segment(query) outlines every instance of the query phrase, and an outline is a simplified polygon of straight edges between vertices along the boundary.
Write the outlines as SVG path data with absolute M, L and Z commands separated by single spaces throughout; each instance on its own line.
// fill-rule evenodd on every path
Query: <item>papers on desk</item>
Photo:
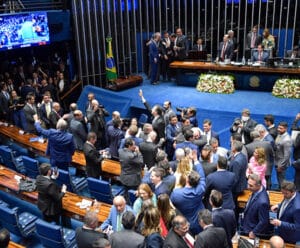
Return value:
M 0 126 L 4 125 L 5 126 L 7 127 L 8 125 L 9 124 L 5 122 L 1 122 L 0 120 Z
M 81 209 L 85 209 L 91 207 L 93 202 L 93 201 L 88 200 L 84 199 L 83 198 L 81 202 L 76 203 L 76 207 L 77 206 Z
M 45 141 L 43 137 L 33 137 L 28 140 L 31 142 L 35 142 L 44 143 Z

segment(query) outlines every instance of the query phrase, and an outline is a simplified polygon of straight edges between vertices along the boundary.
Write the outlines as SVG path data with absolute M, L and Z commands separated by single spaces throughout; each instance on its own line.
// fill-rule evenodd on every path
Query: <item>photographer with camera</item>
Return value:
M 198 127 L 198 122 L 196 114 L 197 114 L 197 109 L 194 107 L 183 108 L 179 108 L 177 107 L 176 109 L 179 113 L 180 111 L 181 119 L 188 118 L 190 122 L 190 124 L 194 127 Z
M 241 118 L 235 118 L 235 119 L 230 129 L 230 132 L 233 133 L 240 133 L 242 136 L 242 141 L 245 145 L 250 143 L 252 140 L 250 134 L 254 129 L 257 124 L 257 122 L 250 117 L 250 110 L 248 109 L 243 109 L 242 111 Z

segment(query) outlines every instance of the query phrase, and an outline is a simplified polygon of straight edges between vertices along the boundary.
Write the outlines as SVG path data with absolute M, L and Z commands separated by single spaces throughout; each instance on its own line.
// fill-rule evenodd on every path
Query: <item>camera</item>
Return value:
M 241 124 L 241 120 L 240 119 L 236 119 L 233 124 L 233 125 L 237 126 Z
M 187 113 L 187 108 L 176 107 L 176 111 L 183 113 L 185 116 Z

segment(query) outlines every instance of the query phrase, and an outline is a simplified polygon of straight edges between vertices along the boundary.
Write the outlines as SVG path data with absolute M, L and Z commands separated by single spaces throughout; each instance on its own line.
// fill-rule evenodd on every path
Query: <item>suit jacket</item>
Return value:
M 276 139 L 275 142 L 275 165 L 279 167 L 287 168 L 290 164 L 291 153 L 292 141 L 290 136 L 287 132 L 282 135 L 280 135 L 278 134 Z
M 261 192 L 257 192 L 252 196 L 250 197 L 244 210 L 244 217 L 242 221 L 242 231 L 248 235 L 248 233 L 252 231 L 255 235 L 261 237 L 265 237 L 265 235 L 270 234 L 269 213 L 270 206 L 268 193 L 267 192 L 263 186 Z
M 148 141 L 145 141 L 139 144 L 139 146 L 140 152 L 142 153 L 144 164 L 146 164 L 148 168 L 150 168 L 154 166 L 156 162 L 156 156 L 158 149 L 157 145 L 152 142 Z
M 227 238 L 225 230 L 223 228 L 211 226 L 209 226 L 203 230 L 198 236 L 195 243 L 195 248 L 217 248 L 215 247 L 222 248 L 228 248 L 230 247 L 228 243 L 227 242 Z
M 111 247 L 114 248 L 124 247 L 137 248 L 142 247 L 142 245 L 144 241 L 144 236 L 141 235 L 141 234 L 134 232 L 136 231 L 130 230 L 124 229 L 124 230 L 117 232 L 113 233 L 110 237 Z
M 119 149 L 119 157 L 121 165 L 121 170 L 120 181 L 121 181 L 123 185 L 131 187 L 138 187 L 138 186 L 141 182 L 141 171 L 144 165 L 143 160 L 142 154 L 139 152 L 133 152 L 131 151 L 127 148 L 122 148 L 124 149 Z
M 8 100 L 2 91 L 0 93 L 0 119 L 3 115 L 3 117 L 8 117 L 9 107 L 9 98 Z M 9 94 L 8 91 L 7 94 Z
M 261 58 L 259 61 L 259 52 L 257 51 L 253 51 L 252 58 L 252 62 L 262 61 L 263 62 L 267 62 L 267 61 L 269 58 L 269 53 L 266 51 L 262 51 Z
M 70 128 L 70 131 L 73 135 L 75 147 L 78 150 L 83 150 L 83 145 L 86 140 L 87 136 L 87 133 L 83 124 L 78 120 L 76 120 L 75 118 L 71 120 L 69 130 Z
M 165 138 L 165 122 L 163 116 L 159 116 L 159 117 L 153 119 L 152 122 L 153 130 L 156 131 L 157 135 L 157 137 L 156 141 L 158 142 L 160 138 Z M 144 102 L 144 105 L 149 112 L 151 113 L 151 108 L 148 102 L 146 102 L 148 101 Z
M 118 151 L 121 141 L 124 137 L 124 133 L 120 128 L 116 128 L 113 126 L 109 126 L 106 133 L 108 146 L 112 157 L 118 157 Z
M 198 234 L 201 230 L 198 221 L 198 212 L 202 209 L 204 209 L 204 206 L 202 202 L 202 198 L 204 194 L 205 190 L 205 177 L 203 169 L 201 164 L 196 164 L 194 169 L 198 172 L 200 176 L 200 180 L 198 184 L 195 188 L 191 188 L 187 187 L 174 189 L 172 193 L 170 198 L 175 207 L 186 217 L 190 224 L 190 230 L 193 235 Z
M 47 118 L 46 105 L 44 103 L 40 106 L 39 111 L 39 117 L 45 124 L 48 129 L 50 126 L 50 121 L 48 117 Z M 52 112 L 52 102 L 50 102 L 50 107 Z M 51 128 L 53 128 L 52 126 Z M 54 128 L 56 128 L 55 126 Z
M 240 129 L 239 127 L 238 130 L 234 124 L 235 122 L 232 125 L 230 129 L 230 132 L 234 133 L 237 132 L 241 133 L 244 137 L 245 144 L 249 144 L 252 140 L 250 136 L 250 134 L 254 129 L 257 124 L 258 123 L 254 120 L 250 118 L 247 122 L 244 123 L 242 128 Z M 235 121 L 237 120 L 238 120 L 242 121 L 238 118 L 236 118 Z
M 169 185 L 167 185 L 163 180 L 160 185 L 158 187 L 154 187 L 153 190 L 153 191 L 157 197 L 162 194 L 168 194 L 169 196 L 170 192 Z
M 274 161 L 274 151 L 270 143 L 266 141 L 256 140 L 253 141 L 245 146 L 247 150 L 248 156 L 248 158 L 251 158 L 253 156 L 254 150 L 258 147 L 263 147 L 265 151 L 266 161 L 267 166 L 266 175 L 271 175 Z
M 112 226 L 112 230 L 115 231 L 117 230 L 117 220 L 118 212 L 115 206 L 113 205 L 112 204 L 108 218 L 100 225 L 101 230 L 105 230 L 109 227 L 107 226 Z M 124 210 L 123 213 L 127 212 L 125 211 L 129 211 L 133 212 L 133 209 L 128 205 L 126 205 Z M 123 230 L 123 225 L 122 228 Z M 122 216 L 122 213 L 121 214 Z
M 78 248 L 93 248 L 93 242 L 98 239 L 100 238 L 104 238 L 107 239 L 107 235 L 101 232 L 94 230 L 87 229 L 82 227 L 78 227 L 76 230 L 76 234 L 75 235 Z
M 287 206 L 281 217 L 280 216 L 281 224 L 277 230 L 279 236 L 283 238 L 286 243 L 295 243 L 300 241 L 300 196 L 299 192 L 297 192 L 295 197 Z M 282 202 L 279 206 L 278 213 L 279 215 L 282 204 Z
M 73 135 L 65 131 L 58 130 L 54 129 L 44 130 L 46 129 L 41 128 L 40 123 L 36 122 L 35 127 L 38 132 L 39 133 L 47 137 L 48 139 L 48 143 L 47 147 L 46 154 L 47 155 L 51 157 L 51 160 L 54 160 L 58 162 L 68 162 L 68 163 L 72 161 L 72 157 L 75 151 L 75 147 L 73 139 Z
M 188 47 L 188 41 L 186 36 L 184 35 L 180 36 L 182 37 L 177 37 L 176 40 L 176 46 L 180 49 L 176 51 L 177 55 L 179 60 L 182 60 L 186 58 L 188 50 L 189 50 Z
M 163 248 L 189 248 L 189 247 L 181 236 L 178 235 L 172 228 L 168 233 L 164 242 L 164 244 Z
M 99 178 L 101 174 L 101 162 L 103 158 L 102 157 L 97 150 L 94 145 L 90 144 L 92 143 L 85 142 L 83 148 L 83 150 L 86 162 L 86 172 L 88 177 Z
M 158 233 L 153 233 L 145 237 L 145 246 L 143 247 L 148 248 L 162 248 L 163 246 L 164 241 L 163 240 L 162 236 Z
M 60 215 L 62 212 L 62 198 L 65 194 L 61 192 L 61 187 L 57 185 L 54 181 L 47 177 L 40 175 L 38 175 L 36 180 L 36 184 L 38 193 L 38 200 L 37 205 L 40 210 L 43 214 L 47 216 L 51 216 Z
M 62 117 L 63 113 L 62 109 L 60 112 L 59 110 L 59 113 L 54 110 L 52 110 L 49 115 L 49 124 L 50 128 L 56 128 L 57 123 L 60 118 Z
M 30 133 L 36 133 L 36 130 L 34 124 L 35 122 L 33 117 L 36 113 L 37 115 L 37 110 L 35 106 L 32 108 L 27 104 L 24 105 L 23 111 L 25 116 L 26 122 L 25 127 L 25 131 L 29 132 Z
M 158 62 L 159 58 L 159 51 L 158 47 L 159 45 L 156 41 L 152 40 L 149 46 L 149 51 L 150 63 L 155 63 L 154 59 L 155 61 L 155 58 Z
M 267 127 L 267 129 L 269 133 L 274 139 L 274 141 L 275 141 L 278 134 L 277 129 L 277 127 L 275 126 L 271 126 L 273 127 Z
M 246 41 L 247 41 L 246 45 L 246 49 L 251 49 L 252 33 L 253 32 L 249 32 L 247 35 Z M 262 38 L 257 32 L 255 40 L 255 47 L 257 47 L 260 43 L 261 45 L 262 39 Z
M 224 59 L 226 58 L 231 60 L 233 55 L 233 45 L 232 43 L 228 41 L 227 44 L 226 48 L 224 52 Z M 219 53 L 218 53 L 219 55 L 218 56 L 221 62 L 222 61 L 224 60 L 221 58 L 222 54 L 222 50 L 223 48 L 224 42 L 220 42 L 219 47 Z
M 231 162 L 230 161 L 229 167 L 229 171 L 233 172 L 235 175 L 235 181 L 233 189 L 233 193 L 239 193 L 246 189 L 247 187 L 246 171 L 248 164 L 248 162 L 245 155 L 240 152 L 241 153 L 236 154 Z
M 198 44 L 196 44 L 194 45 L 192 50 L 197 51 L 199 51 L 201 50 L 198 50 Z M 205 51 L 206 51 L 206 47 L 203 43 L 202 46 L 202 50 L 201 51 Z
M 225 231 L 227 236 L 227 242 L 230 247 L 232 247 L 232 241 L 231 241 L 236 232 L 237 227 L 236 222 L 235 214 L 233 210 L 231 209 L 225 209 L 221 207 L 222 208 L 213 209 L 212 212 L 213 225 L 216 227 L 220 227 L 224 228 Z
M 207 176 L 206 181 L 206 190 L 205 197 L 208 201 L 210 193 L 213 189 L 217 190 L 221 192 L 223 196 L 223 203 L 222 207 L 225 209 L 234 209 L 235 207 L 234 201 L 233 199 L 232 192 L 235 182 L 235 174 L 232 172 L 225 170 L 219 170 L 215 172 L 214 172 Z

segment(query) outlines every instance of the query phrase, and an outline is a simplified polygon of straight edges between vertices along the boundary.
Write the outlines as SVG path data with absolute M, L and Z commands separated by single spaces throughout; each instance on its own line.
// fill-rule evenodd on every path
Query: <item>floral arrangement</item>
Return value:
M 230 75 L 207 74 L 206 74 L 201 74 L 198 81 L 196 88 L 198 91 L 212 93 L 224 93 L 229 94 L 234 92 L 235 91 L 234 84 L 234 77 Z
M 273 87 L 272 94 L 277 97 L 288 98 L 300 98 L 300 79 L 292 79 L 285 78 L 281 79 L 277 79 Z

